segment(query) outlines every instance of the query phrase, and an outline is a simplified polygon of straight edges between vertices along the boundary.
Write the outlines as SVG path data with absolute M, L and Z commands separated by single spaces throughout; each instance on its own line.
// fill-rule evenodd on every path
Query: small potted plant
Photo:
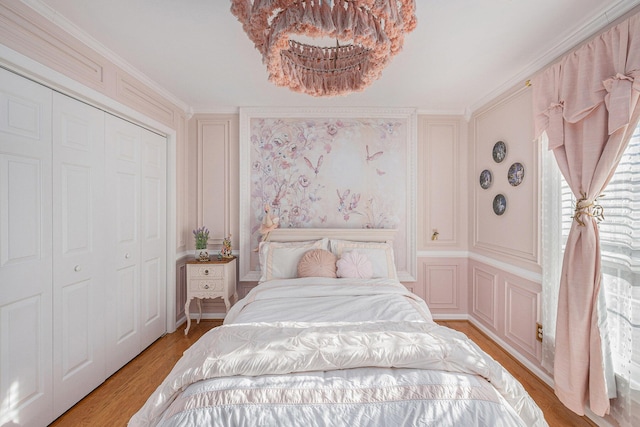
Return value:
M 193 232 L 195 239 L 195 249 L 196 247 L 195 255 L 196 259 L 200 261 L 209 261 L 209 252 L 207 246 L 209 235 L 209 231 L 206 227 L 202 226 L 202 227 L 195 229 Z

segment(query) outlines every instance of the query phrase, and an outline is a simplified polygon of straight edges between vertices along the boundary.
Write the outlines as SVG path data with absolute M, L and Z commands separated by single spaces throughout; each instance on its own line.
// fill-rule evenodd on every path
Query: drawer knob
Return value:
M 204 287 L 205 289 L 209 289 L 209 285 L 207 284 L 205 284 Z
M 205 275 L 208 275 L 209 274 L 209 270 L 207 269 L 205 269 L 204 272 Z
M 129 259 L 130 258 L 130 254 L 128 253 L 125 254 L 125 259 Z
M 74 268 L 75 273 L 76 272 L 80 272 L 81 271 L 81 267 L 80 265 L 76 265 Z

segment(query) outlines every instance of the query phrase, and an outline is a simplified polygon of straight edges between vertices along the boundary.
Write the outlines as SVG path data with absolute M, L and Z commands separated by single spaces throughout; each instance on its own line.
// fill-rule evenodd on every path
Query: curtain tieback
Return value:
M 604 210 L 602 206 L 598 203 L 598 197 L 604 197 L 603 194 L 591 200 L 587 197 L 586 193 L 581 193 L 581 198 L 576 202 L 574 214 L 572 217 L 580 226 L 585 226 L 586 224 L 585 220 L 583 220 L 583 215 L 590 217 L 595 219 L 597 223 L 598 223 L 604 220 Z

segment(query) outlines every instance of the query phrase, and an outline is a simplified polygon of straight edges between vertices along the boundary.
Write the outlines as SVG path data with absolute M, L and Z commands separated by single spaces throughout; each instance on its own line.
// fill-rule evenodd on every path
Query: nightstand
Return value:
M 193 298 L 197 299 L 199 314 L 197 324 L 201 321 L 202 312 L 201 299 L 208 298 L 222 298 L 228 311 L 231 305 L 230 302 L 231 297 L 237 298 L 236 287 L 236 258 L 232 257 L 201 262 L 197 260 L 191 260 L 186 263 L 187 276 L 186 280 L 187 294 L 185 306 L 185 313 L 187 320 L 187 325 L 185 331 L 185 335 L 188 333 L 191 322 L 189 311 L 190 303 Z

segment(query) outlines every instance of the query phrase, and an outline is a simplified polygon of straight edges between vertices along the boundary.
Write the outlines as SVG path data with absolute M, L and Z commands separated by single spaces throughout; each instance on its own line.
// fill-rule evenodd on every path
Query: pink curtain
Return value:
M 640 14 L 636 14 L 565 57 L 533 79 L 533 95 L 536 137 L 546 131 L 552 151 L 563 175 L 579 202 L 567 243 L 563 262 L 558 307 L 554 369 L 555 393 L 568 408 L 582 416 L 587 403 L 593 412 L 601 416 L 608 414 L 610 403 L 606 388 L 600 334 L 598 327 L 597 300 L 601 283 L 600 243 L 597 222 L 597 199 L 608 184 L 627 145 L 640 114 Z

